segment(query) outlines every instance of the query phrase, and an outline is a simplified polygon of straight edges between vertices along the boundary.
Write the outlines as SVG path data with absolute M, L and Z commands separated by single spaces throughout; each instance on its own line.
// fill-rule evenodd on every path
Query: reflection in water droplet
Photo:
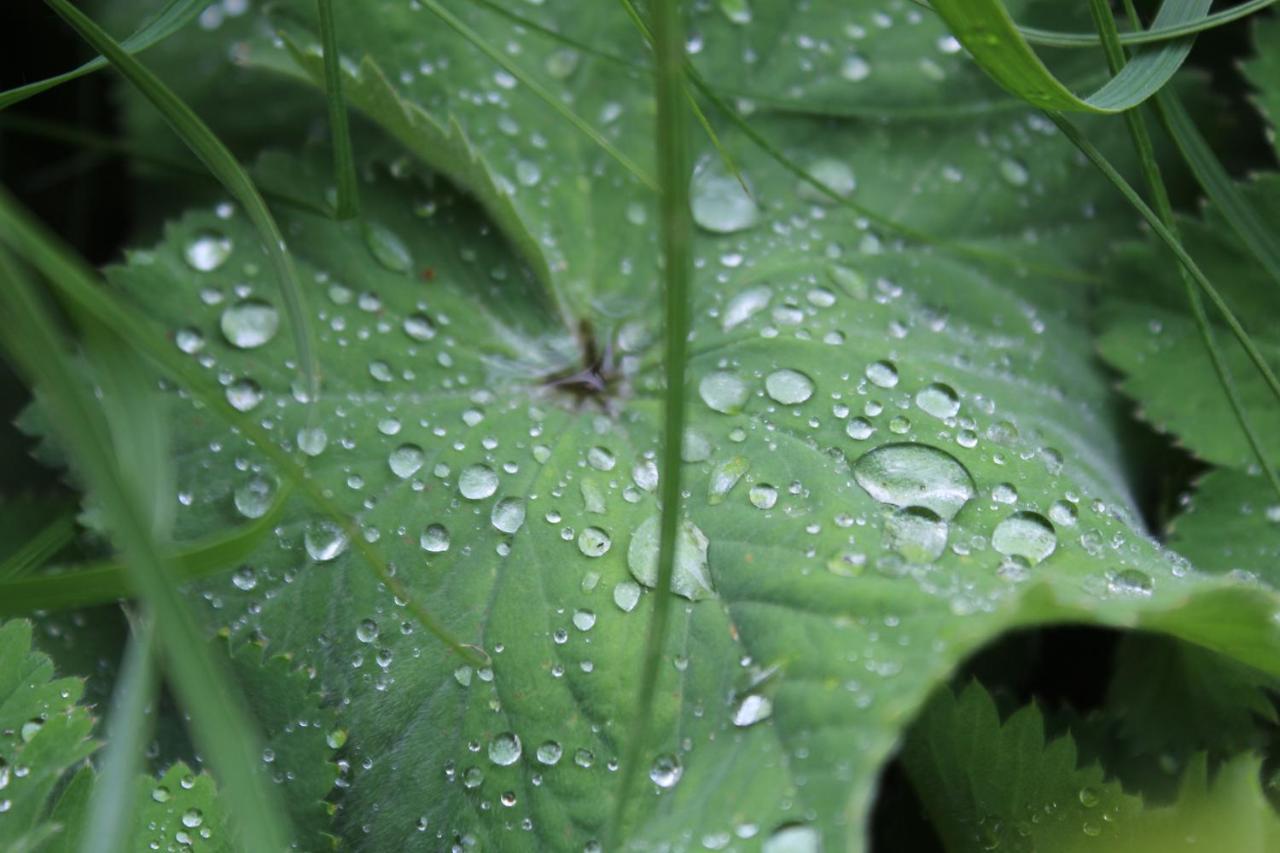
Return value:
M 930 509 L 942 519 L 949 520 L 974 496 L 975 488 L 972 478 L 962 464 L 948 453 L 928 445 L 913 443 L 894 443 L 880 446 L 859 458 L 854 466 L 854 476 L 859 485 L 879 502 L 898 507 L 916 506 Z
M 771 484 L 761 483 L 751 487 L 748 494 L 749 499 L 753 506 L 759 509 L 766 510 L 770 509 L 776 504 L 778 496 L 778 489 Z
M 434 522 L 425 529 L 420 538 L 420 545 L 424 551 L 431 553 L 441 553 L 447 551 L 450 546 L 450 536 L 446 526 Z
M 955 416 L 959 410 L 960 405 L 958 396 L 954 389 L 944 383 L 933 383 L 917 392 L 915 399 L 916 404 L 920 409 L 937 418 L 944 419 Z
M 265 515 L 271 506 L 274 490 L 273 483 L 261 477 L 255 477 L 236 489 L 234 495 L 234 503 L 238 511 L 247 518 L 254 519 L 260 518 Z
M 577 540 L 578 549 L 586 556 L 594 558 L 602 556 L 611 548 L 612 541 L 607 532 L 598 527 L 588 527 L 583 530 Z
M 310 558 L 318 562 L 326 562 L 334 560 L 346 550 L 348 543 L 348 538 L 344 530 L 332 521 L 322 520 L 309 523 L 304 532 L 304 547 Z
M 366 221 L 363 228 L 366 244 L 374 257 L 383 267 L 394 272 L 407 272 L 413 267 L 412 256 L 407 246 L 397 234 L 381 224 Z
M 691 600 L 700 600 L 714 594 L 708 567 L 707 554 L 709 541 L 701 529 L 688 520 L 683 520 L 678 529 L 671 586 L 673 592 Z M 633 577 L 642 585 L 652 588 L 657 584 L 660 517 L 653 514 L 635 529 L 628 549 L 627 562 Z
M 230 239 L 221 234 L 211 231 L 202 231 L 185 247 L 184 256 L 187 263 L 194 269 L 201 272 L 210 272 L 219 268 L 227 259 L 231 253 L 233 245 Z
M 220 320 L 221 331 L 229 343 L 240 349 L 251 349 L 266 345 L 275 335 L 279 326 L 279 315 L 275 307 L 263 301 L 251 299 L 239 302 L 227 308 L 222 314 Z
M 801 372 L 789 369 L 781 369 L 769 374 L 765 381 L 766 391 L 771 398 L 777 402 L 786 405 L 793 405 L 805 402 L 812 396 L 814 389 L 814 383 L 808 376 Z
M 885 522 L 885 546 L 899 554 L 908 561 L 915 564 L 929 564 L 940 558 L 946 547 L 948 536 L 948 525 L 934 511 L 919 506 L 911 506 L 896 510 Z
M 404 479 L 412 476 L 421 469 L 425 461 L 425 454 L 421 447 L 414 444 L 404 444 L 393 450 L 388 457 L 388 465 L 395 476 Z
M 500 766 L 510 766 L 518 761 L 522 753 L 522 746 L 520 738 L 512 732 L 505 732 L 496 736 L 488 745 L 488 756 L 493 763 Z
M 521 498 L 507 497 L 496 502 L 491 513 L 491 522 L 494 528 L 504 533 L 513 534 L 520 529 L 526 519 L 526 508 L 525 503 Z
M 729 414 L 734 414 L 740 411 L 748 399 L 750 394 L 747 383 L 738 375 L 728 371 L 716 371 L 703 377 L 699 384 L 699 394 L 704 403 L 714 411 Z
M 672 788 L 680 780 L 682 773 L 682 767 L 677 757 L 673 754 L 664 754 L 657 757 L 650 769 L 649 777 L 658 787 L 666 789 Z
M 474 464 L 465 468 L 459 476 L 458 485 L 461 495 L 468 500 L 479 500 L 492 496 L 497 490 L 499 483 L 497 474 L 488 466 L 480 464 Z
M 692 214 L 696 223 L 707 231 L 724 234 L 748 229 L 757 223 L 759 216 L 759 209 L 755 201 L 744 189 L 736 177 L 726 172 L 719 158 L 706 158 L 694 172 L 690 189 Z
M 1057 539 L 1052 523 L 1037 513 L 1025 511 L 1014 513 L 998 523 L 991 536 L 991 544 L 995 550 L 1004 555 L 1021 557 L 1033 565 L 1042 561 L 1052 554 L 1057 546 Z

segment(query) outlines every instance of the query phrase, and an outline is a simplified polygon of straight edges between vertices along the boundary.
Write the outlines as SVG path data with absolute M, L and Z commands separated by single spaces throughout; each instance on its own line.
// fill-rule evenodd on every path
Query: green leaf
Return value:
M 1245 754 L 1223 765 L 1211 779 L 1202 756 L 1187 768 L 1176 802 L 1166 807 L 1148 807 L 1107 778 L 1098 766 L 1077 767 L 1076 748 L 1070 734 L 1046 741 L 1041 711 L 1034 705 L 1023 707 L 1003 722 L 988 692 L 974 681 L 957 696 L 944 689 L 929 703 L 904 745 L 903 758 L 933 824 L 952 853 L 995 849 L 1052 853 L 1146 853 L 1170 849 L 1211 850 L 1228 849 L 1245 853 L 1266 853 L 1280 840 L 1280 818 L 1263 795 L 1259 778 L 1261 761 Z

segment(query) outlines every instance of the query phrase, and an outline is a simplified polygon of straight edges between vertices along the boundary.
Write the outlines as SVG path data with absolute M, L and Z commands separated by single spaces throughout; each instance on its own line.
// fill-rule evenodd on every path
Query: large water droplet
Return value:
M 872 383 L 883 388 L 893 388 L 898 384 L 899 376 L 896 366 L 892 362 L 883 360 L 872 363 L 866 367 L 865 374 Z
M 557 764 L 563 755 L 563 748 L 558 742 L 552 741 L 547 741 L 538 746 L 536 753 L 536 757 L 539 763 L 550 766 Z
M 229 343 L 240 349 L 251 349 L 266 345 L 275 335 L 279 326 L 279 315 L 275 307 L 261 300 L 248 299 L 237 303 L 227 308 L 222 314 L 220 320 L 221 331 Z
M 580 551 L 586 556 L 594 558 L 602 556 L 611 548 L 612 540 L 608 533 L 599 527 L 587 527 L 578 535 L 577 544 Z
M 748 493 L 750 503 L 758 509 L 767 510 L 776 505 L 778 494 L 777 488 L 770 484 L 764 483 L 760 483 L 751 487 Z
M 253 380 L 248 377 L 237 380 L 227 387 L 225 392 L 228 403 L 239 412 L 246 412 L 250 411 L 260 404 L 263 398 L 263 393 L 259 385 Z
M 945 552 L 948 536 L 948 525 L 934 511 L 920 506 L 910 506 L 896 510 L 885 522 L 885 545 L 910 562 L 916 564 L 928 564 L 937 560 Z
M 625 612 L 631 612 L 637 604 L 641 595 L 641 588 L 637 583 L 628 580 L 617 583 L 613 590 L 613 600 L 618 607 Z
M 399 236 L 388 228 L 377 223 L 366 222 L 363 229 L 366 243 L 374 257 L 383 267 L 395 272 L 406 272 L 412 268 L 413 264 L 412 256 L 407 246 Z
M 713 505 L 721 503 L 749 468 L 750 464 L 747 458 L 742 456 L 735 456 L 717 464 L 712 469 L 708 486 L 708 502 Z
M 1025 511 L 1012 514 L 997 524 L 991 536 L 992 547 L 1001 554 L 1023 558 L 1033 565 L 1040 562 L 1052 554 L 1057 546 L 1057 539 L 1052 523 L 1037 513 Z
M 755 225 L 759 217 L 759 209 L 756 203 L 734 176 L 726 172 L 718 159 L 708 158 L 701 163 L 693 176 L 690 191 L 693 218 L 700 227 L 715 233 L 731 233 L 747 229 Z
M 894 443 L 880 446 L 859 458 L 854 466 L 854 476 L 859 485 L 878 501 L 897 507 L 920 506 L 931 510 L 944 520 L 952 519 L 975 492 L 975 485 L 969 473 L 959 461 L 946 452 L 928 445 L 913 443 Z
M 263 477 L 255 477 L 236 489 L 234 495 L 234 503 L 238 511 L 247 518 L 254 519 L 260 518 L 265 515 L 270 508 L 274 492 L 274 485 Z
M 682 767 L 677 757 L 673 754 L 664 754 L 658 756 L 650 768 L 649 777 L 658 787 L 666 789 L 673 787 L 680 780 L 682 773 Z
M 588 450 L 587 457 L 588 464 L 593 468 L 602 471 L 610 471 L 615 467 L 616 463 L 615 455 L 607 448 L 600 446 L 594 446 Z
M 348 537 L 344 530 L 332 521 L 322 520 L 309 523 L 304 532 L 304 547 L 310 558 L 318 562 L 326 562 L 334 560 L 346 550 L 348 543 Z
M 814 391 L 814 383 L 806 374 L 790 369 L 781 369 L 770 373 L 765 382 L 766 391 L 771 398 L 777 402 L 786 405 L 793 405 L 805 402 L 811 397 Z
M 421 469 L 425 461 L 425 454 L 420 446 L 413 444 L 405 444 L 396 448 L 389 454 L 388 464 L 394 475 L 401 479 L 406 479 L 412 476 Z
M 450 544 L 450 536 L 448 530 L 443 524 L 433 523 L 425 529 L 420 538 L 420 544 L 423 550 L 432 553 L 441 553 L 449 550 Z
M 520 529 L 526 519 L 526 507 L 523 499 L 514 497 L 507 497 L 496 502 L 491 513 L 491 522 L 494 528 L 504 533 L 513 534 Z
M 772 290 L 767 286 L 758 286 L 742 291 L 729 300 L 724 309 L 721 320 L 723 330 L 728 331 L 743 323 L 760 311 L 767 307 L 772 295 Z
M 678 526 L 671 591 L 691 600 L 699 600 L 714 595 L 707 559 L 709 540 L 699 528 L 686 519 Z M 635 579 L 644 586 L 651 588 L 657 585 L 660 517 L 655 515 L 647 519 L 636 528 L 632 536 L 627 555 L 628 567 Z
M 955 416 L 959 410 L 960 405 L 959 398 L 955 390 L 948 385 L 941 383 L 933 383 L 918 391 L 915 398 L 916 405 L 922 410 L 936 418 L 943 419 Z
M 416 341 L 423 342 L 433 339 L 437 333 L 434 323 L 424 314 L 417 313 L 406 317 L 403 323 L 403 330 L 408 337 Z
M 320 455 L 326 448 L 328 439 L 325 430 L 321 427 L 311 427 L 298 430 L 297 443 L 300 450 L 308 456 L 315 457 Z
M 740 411 L 750 396 L 750 391 L 746 382 L 736 374 L 728 371 L 717 371 L 704 376 L 699 384 L 699 394 L 704 403 L 715 411 L 727 414 L 735 414 Z
M 488 744 L 488 756 L 493 763 L 500 766 L 509 766 L 515 763 L 520 759 L 522 752 L 522 745 L 519 736 L 511 732 L 505 732 L 498 735 Z
M 232 241 L 223 235 L 212 231 L 202 231 L 184 248 L 184 258 L 193 269 L 203 272 L 210 272 L 219 268 L 228 259 L 233 247 Z
M 474 464 L 464 468 L 459 477 L 458 484 L 461 495 L 470 500 L 479 500 L 492 496 L 497 490 L 499 483 L 498 475 L 488 466 L 481 464 Z

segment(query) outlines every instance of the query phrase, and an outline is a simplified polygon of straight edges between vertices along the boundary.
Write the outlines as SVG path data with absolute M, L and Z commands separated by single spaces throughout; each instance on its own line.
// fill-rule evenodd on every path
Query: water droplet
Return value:
M 713 468 L 710 475 L 708 487 L 708 502 L 713 505 L 721 503 L 749 468 L 750 464 L 747 458 L 742 456 L 735 456 L 717 464 Z
M 728 301 L 723 311 L 721 319 L 722 329 L 728 331 L 745 322 L 757 313 L 767 307 L 771 299 L 772 291 L 768 286 L 758 286 L 741 291 Z
M 777 504 L 778 492 L 777 488 L 770 484 L 764 483 L 760 483 L 751 487 L 748 493 L 749 499 L 752 505 L 759 509 L 766 510 L 770 509 Z
M 403 329 L 406 335 L 413 340 L 423 342 L 433 339 L 436 335 L 436 329 L 434 324 L 425 314 L 417 313 L 407 316 L 403 323 Z
M 194 354 L 200 351 L 204 348 L 206 342 L 203 334 L 197 329 L 191 327 L 187 327 L 178 330 L 175 334 L 175 342 L 180 351 L 187 354 Z
M 356 636 L 359 642 L 366 644 L 374 642 L 379 637 L 379 628 L 377 624 L 374 620 L 366 618 L 361 621 L 356 629 Z
M 1066 501 L 1057 501 L 1050 507 L 1049 514 L 1050 520 L 1055 524 L 1068 527 L 1076 524 L 1078 519 L 1078 514 L 1076 508 L 1070 503 Z
M 691 600 L 700 600 L 714 594 L 708 567 L 707 553 L 709 541 L 703 532 L 690 521 L 684 519 L 678 527 L 671 590 L 675 593 Z M 660 530 L 660 517 L 654 514 L 637 527 L 632 535 L 627 556 L 628 568 L 639 583 L 652 589 L 657 583 Z
M 428 526 L 420 536 L 420 545 L 423 550 L 432 553 L 442 553 L 449 550 L 450 544 L 450 536 L 447 528 L 443 524 L 433 523 Z
M 699 226 L 710 232 L 724 234 L 745 230 L 755 225 L 759 218 L 759 209 L 755 201 L 744 189 L 736 177 L 726 172 L 718 158 L 706 158 L 698 167 L 693 176 L 690 190 L 692 214 L 695 221 Z
M 201 811 L 195 808 L 191 808 L 184 812 L 181 818 L 182 824 L 188 828 L 198 828 L 203 822 L 203 816 Z
M 811 827 L 802 825 L 790 825 L 777 829 L 762 845 L 762 853 L 818 853 L 821 849 L 821 840 L 817 830 Z
M 266 479 L 261 477 L 255 477 L 236 489 L 234 495 L 234 503 L 238 511 L 247 518 L 254 519 L 260 518 L 265 515 L 270 508 L 274 492 L 274 485 Z
M 933 383 L 918 391 L 915 397 L 915 403 L 920 409 L 933 416 L 940 419 L 947 419 L 955 416 L 959 410 L 960 405 L 959 398 L 955 390 L 948 385 L 941 383 Z
M 750 391 L 746 382 L 736 374 L 728 371 L 716 371 L 703 377 L 699 384 L 699 394 L 704 403 L 714 411 L 729 414 L 735 414 L 740 411 L 750 397 Z
M 388 458 L 388 465 L 395 476 L 401 479 L 405 479 L 411 477 L 421 469 L 425 461 L 425 454 L 421 447 L 414 444 L 403 444 L 392 451 Z
M 838 197 L 845 198 L 853 194 L 856 188 L 856 180 L 852 169 L 846 162 L 830 158 L 823 158 L 813 163 L 809 169 L 809 174 Z M 828 195 L 806 181 L 801 181 L 797 187 L 797 195 L 804 200 L 830 206 L 836 202 Z
M 1078 793 L 1079 802 L 1086 808 L 1093 808 L 1099 803 L 1100 798 L 1096 789 L 1087 786 L 1080 789 Z
M 378 223 L 366 222 L 363 228 L 366 244 L 374 257 L 383 267 L 394 272 L 407 272 L 413 267 L 412 256 L 407 246 L 399 236 L 388 228 Z
M 480 500 L 492 496 L 497 490 L 499 483 L 498 475 L 488 466 L 481 464 L 474 464 L 465 468 L 459 476 L 458 485 L 461 495 L 468 500 Z
M 184 256 L 187 263 L 194 269 L 201 272 L 211 272 L 222 266 L 232 252 L 233 245 L 231 240 L 223 235 L 212 231 L 202 231 L 185 247 Z
M 733 711 L 732 720 L 733 724 L 738 727 L 748 727 L 766 719 L 772 715 L 772 704 L 770 699 L 764 696 L 756 694 L 749 694 L 741 699 Z
M 945 520 L 952 519 L 976 492 L 973 480 L 962 464 L 945 451 L 927 445 L 912 443 L 895 443 L 880 446 L 859 458 L 854 466 L 855 479 L 865 491 L 879 502 L 898 507 L 918 506 L 928 508 Z
M 659 788 L 668 789 L 674 787 L 682 776 L 682 767 L 677 757 L 673 754 L 661 754 L 656 758 L 650 769 L 649 777 Z
M 583 609 L 575 610 L 572 619 L 574 626 L 579 630 L 585 632 L 591 630 L 594 626 L 596 622 L 596 614 L 592 611 Z
M 840 74 L 846 80 L 853 82 L 859 82 L 866 79 L 871 74 L 871 67 L 867 60 L 855 53 L 846 57 L 841 66 Z
M 254 380 L 247 378 L 240 378 L 227 387 L 225 392 L 228 403 L 239 412 L 249 412 L 263 401 L 263 393 L 260 387 Z
M 275 336 L 279 326 L 279 314 L 275 307 L 261 300 L 249 299 L 237 303 L 225 309 L 220 318 L 220 326 L 222 333 L 228 342 L 239 349 L 251 349 L 263 346 Z
M 602 556 L 611 548 L 612 541 L 607 532 L 598 527 L 589 527 L 584 529 L 578 537 L 577 544 L 580 551 L 586 556 L 594 558 Z
M 633 581 L 621 581 L 613 588 L 613 599 L 616 605 L 624 612 L 631 612 L 636 606 L 641 595 L 641 587 Z
M 806 374 L 790 369 L 781 369 L 769 374 L 765 382 L 766 391 L 771 398 L 777 402 L 786 405 L 793 405 L 805 402 L 811 397 L 814 391 L 814 383 Z
M 851 438 L 855 440 L 862 441 L 871 437 L 875 433 L 875 428 L 870 421 L 862 417 L 856 417 L 849 420 L 846 426 L 846 434 Z
M 522 752 L 522 746 L 520 738 L 512 732 L 505 732 L 496 736 L 488 745 L 488 756 L 493 763 L 500 766 L 509 766 L 515 763 L 520 759 Z
M 752 18 L 751 11 L 749 6 L 747 0 L 718 0 L 718 4 L 721 11 L 730 22 L 736 24 L 743 25 L 751 22 Z
M 564 753 L 562 747 L 558 742 L 552 741 L 547 741 L 538 746 L 535 754 L 537 759 L 540 763 L 548 766 L 552 766 L 558 763 Z
M 614 455 L 609 449 L 599 446 L 594 446 L 588 450 L 587 459 L 589 465 L 597 470 L 604 471 L 610 471 L 615 467 L 616 459 Z
M 896 366 L 891 361 L 884 360 L 875 362 L 867 366 L 865 374 L 872 383 L 883 388 L 893 388 L 898 384 L 899 376 Z
M 887 518 L 885 525 L 886 546 L 913 564 L 928 564 L 937 560 L 945 552 L 948 536 L 948 525 L 935 512 L 920 506 L 909 506 L 896 511 Z
M 1154 581 L 1147 573 L 1131 568 L 1126 568 L 1111 573 L 1108 577 L 1108 589 L 1112 594 L 1145 597 L 1150 596 L 1154 589 Z
M 348 543 L 348 538 L 344 530 L 332 521 L 322 520 L 309 523 L 304 532 L 304 547 L 310 558 L 318 562 L 326 562 L 334 560 L 346 550 Z
M 1024 186 L 1028 183 L 1030 175 L 1027 166 L 1019 160 L 1012 158 L 1004 158 L 999 165 L 999 171 L 1002 178 L 1011 185 L 1018 187 Z
M 327 445 L 327 434 L 322 427 L 300 428 L 297 437 L 297 444 L 300 450 L 308 456 L 313 457 L 319 456 L 325 449 Z
M 1025 511 L 1014 513 L 997 524 L 991 536 L 992 547 L 998 552 L 1007 556 L 1021 557 L 1033 565 L 1042 561 L 1052 554 L 1057 546 L 1057 539 L 1052 523 L 1037 513 Z
M 520 529 L 526 519 L 526 508 L 525 503 L 521 498 L 507 497 L 496 502 L 491 513 L 491 522 L 494 528 L 504 533 L 513 534 Z

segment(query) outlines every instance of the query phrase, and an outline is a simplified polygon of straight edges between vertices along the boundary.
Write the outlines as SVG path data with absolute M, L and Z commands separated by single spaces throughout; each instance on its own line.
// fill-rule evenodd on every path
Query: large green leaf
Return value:
M 1130 219 L 1045 121 L 1016 110 L 974 110 L 967 117 L 846 120 L 759 112 L 749 120 L 790 156 L 900 231 L 820 201 L 775 161 L 722 129 L 755 195 L 748 201 L 705 144 L 695 185 L 698 234 L 683 584 L 653 714 L 652 780 L 624 833 L 635 848 L 804 841 L 830 849 L 860 849 L 878 772 L 928 693 L 972 651 L 1012 627 L 1074 621 L 1169 632 L 1277 675 L 1280 599 L 1267 589 L 1196 574 L 1141 533 L 1125 480 L 1113 398 L 1092 357 L 1081 277 Z M 246 218 L 232 207 L 192 211 L 109 276 L 115 286 L 174 330 L 175 345 L 203 365 L 245 416 L 309 458 L 309 469 L 452 633 L 485 647 L 492 666 L 473 671 L 443 649 L 375 579 L 329 521 L 295 500 L 269 542 L 231 576 L 194 589 L 212 624 L 293 652 L 344 708 L 352 769 L 337 821 L 354 849 L 435 849 L 454 842 L 492 849 L 579 849 L 603 839 L 634 714 L 635 681 L 653 592 L 640 589 L 653 543 L 659 401 L 652 199 L 640 179 L 422 5 L 386 2 L 337 9 L 344 52 L 374 55 L 343 82 L 347 97 L 432 168 L 468 192 L 480 209 L 407 160 L 364 164 L 363 223 L 336 223 L 297 208 L 279 214 L 319 314 L 325 387 L 312 422 L 293 389 L 289 337 L 274 330 L 271 283 Z M 451 13 L 646 170 L 652 104 L 646 74 L 582 55 L 469 4 L 450 4 Z M 180 465 L 178 538 L 192 539 L 259 511 L 278 476 L 244 437 L 175 393 Z M 534 8 L 544 22 L 643 62 L 642 41 L 610 3 Z M 812 10 L 815 33 L 838 4 L 865 18 L 868 45 L 885 29 L 901 51 L 935 58 L 946 35 L 932 18 L 834 2 Z M 260 182 L 288 197 L 321 200 L 331 172 L 324 154 L 263 161 Z M 289 42 L 241 45 L 249 61 L 307 78 L 321 69 L 307 42 L 307 4 L 296 4 Z M 704 44 L 733 44 L 742 30 L 711 7 L 695 17 Z M 947 58 L 956 91 L 991 93 L 977 69 Z M 773 61 L 803 69 L 809 46 L 789 30 Z M 857 84 L 828 56 L 819 92 Z M 821 38 L 836 56 L 856 38 L 848 32 Z M 888 74 L 876 83 L 884 105 L 894 90 Z M 730 52 L 707 76 L 731 75 Z

